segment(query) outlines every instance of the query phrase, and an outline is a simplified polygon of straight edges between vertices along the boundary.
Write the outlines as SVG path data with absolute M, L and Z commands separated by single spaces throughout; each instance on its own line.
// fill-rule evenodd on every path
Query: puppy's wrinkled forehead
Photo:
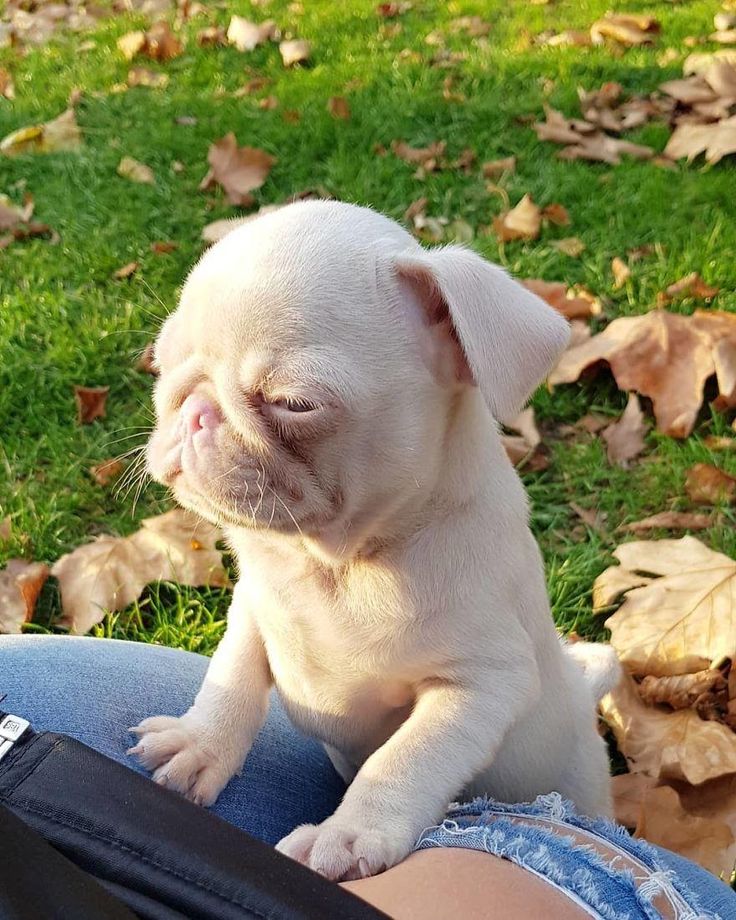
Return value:
M 353 351 L 369 333 L 384 324 L 383 303 L 377 288 L 378 261 L 385 252 L 414 241 L 391 221 L 367 211 L 367 224 L 359 228 L 346 226 L 341 205 L 316 202 L 309 205 L 294 205 L 235 229 L 205 254 L 186 281 L 178 310 L 171 320 L 172 330 L 165 329 L 156 350 L 161 363 L 177 363 L 195 350 L 214 360 L 235 354 L 272 355 L 320 344 Z M 355 223 L 354 208 L 350 214 Z

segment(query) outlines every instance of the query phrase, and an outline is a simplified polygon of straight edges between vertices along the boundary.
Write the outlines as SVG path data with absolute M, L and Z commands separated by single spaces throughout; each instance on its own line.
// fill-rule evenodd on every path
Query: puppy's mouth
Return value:
M 147 447 L 147 461 L 149 472 L 155 480 L 169 487 L 179 503 L 219 525 L 272 530 L 287 533 L 306 533 L 322 527 L 334 517 L 338 504 L 321 486 L 313 472 L 295 458 L 265 448 L 257 458 L 213 402 L 193 394 L 186 399 L 171 425 L 157 425 Z

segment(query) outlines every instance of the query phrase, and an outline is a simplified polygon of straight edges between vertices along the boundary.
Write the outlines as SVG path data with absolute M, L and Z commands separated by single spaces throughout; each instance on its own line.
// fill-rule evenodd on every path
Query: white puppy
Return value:
M 453 797 L 485 793 L 514 802 L 556 789 L 589 815 L 611 813 L 606 751 L 596 731 L 592 683 L 560 643 L 550 615 L 539 550 L 528 528 L 526 494 L 502 447 L 496 422 L 514 416 L 554 363 L 569 338 L 566 320 L 499 269 L 461 246 L 424 250 L 404 229 L 373 211 L 341 203 L 311 202 L 288 206 L 236 229 L 205 254 L 186 281 L 178 309 L 167 320 L 154 348 L 160 374 L 155 396 L 157 424 L 148 449 L 149 471 L 187 507 L 224 526 L 240 568 L 225 634 L 191 709 L 181 718 L 158 716 L 142 722 L 135 751 L 159 781 L 204 804 L 212 803 L 243 762 L 266 716 L 270 686 L 274 683 L 295 725 L 321 740 L 349 788 L 336 813 L 320 825 L 299 827 L 279 844 L 279 849 L 335 880 L 375 873 L 405 857 L 423 827 L 435 823 Z

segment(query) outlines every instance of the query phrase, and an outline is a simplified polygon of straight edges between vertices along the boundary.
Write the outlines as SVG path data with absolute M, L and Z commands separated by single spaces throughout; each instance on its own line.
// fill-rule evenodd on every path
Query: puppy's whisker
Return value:
M 271 491 L 274 496 L 274 498 L 278 500 L 284 509 L 291 519 L 299 534 L 303 536 L 301 529 L 293 514 L 281 497 L 277 493 L 276 491 L 269 486 L 269 491 Z M 274 507 L 275 509 L 275 502 Z
M 164 310 L 167 318 L 171 312 L 171 306 L 166 304 L 150 284 L 144 277 L 140 277 L 140 281 L 143 285 L 156 300 Z

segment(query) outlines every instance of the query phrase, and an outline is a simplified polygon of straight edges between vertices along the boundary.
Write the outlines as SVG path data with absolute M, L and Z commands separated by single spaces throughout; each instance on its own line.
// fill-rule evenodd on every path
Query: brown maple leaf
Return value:
M 549 378 L 550 384 L 569 383 L 579 379 L 584 370 L 607 364 L 621 389 L 636 392 L 652 400 L 658 430 L 673 437 L 685 437 L 692 431 L 703 399 L 705 383 L 711 377 L 716 377 L 724 406 L 736 404 L 736 314 L 714 311 L 697 311 L 690 317 L 658 309 L 642 316 L 617 318 L 599 334 L 566 352 Z
M 110 386 L 94 387 L 74 386 L 74 392 L 77 408 L 78 423 L 87 424 L 98 418 L 104 418 L 106 414 L 106 403 Z
M 230 203 L 234 205 L 249 206 L 254 203 L 254 198 L 250 193 L 264 185 L 273 165 L 277 162 L 276 158 L 261 149 L 246 146 L 238 147 L 235 134 L 231 132 L 209 146 L 208 157 L 210 170 L 200 184 L 199 189 L 206 190 L 217 184 L 221 185 Z

